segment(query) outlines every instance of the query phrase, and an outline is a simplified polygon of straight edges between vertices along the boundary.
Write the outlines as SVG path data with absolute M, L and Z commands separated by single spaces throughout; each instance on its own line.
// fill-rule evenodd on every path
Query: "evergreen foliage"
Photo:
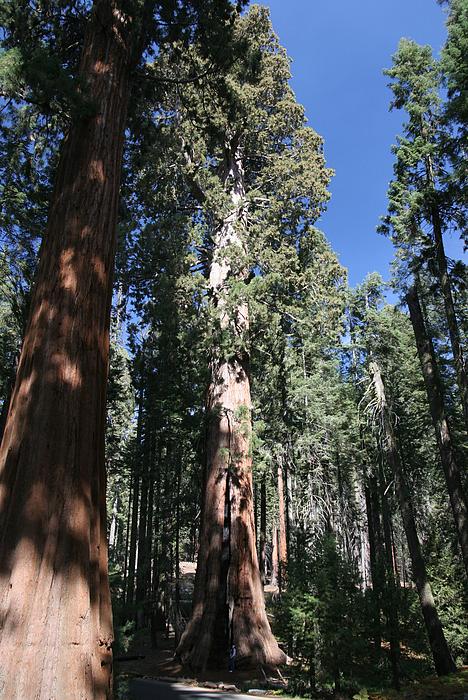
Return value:
M 232 416 L 253 460 L 254 516 L 259 561 L 277 636 L 293 660 L 291 688 L 301 695 L 329 693 L 367 696 L 364 686 L 398 684 L 432 669 L 430 638 L 415 584 L 418 578 L 398 483 L 400 473 L 407 486 L 416 533 L 449 650 L 458 665 L 468 662 L 468 583 L 435 433 L 432 408 L 418 357 L 418 339 L 403 301 L 416 289 L 454 454 L 466 488 L 468 437 L 466 430 L 467 284 L 465 263 L 446 257 L 443 237 L 454 229 L 467 244 L 467 232 L 468 0 L 449 0 L 448 37 L 439 62 L 430 48 L 402 38 L 389 69 L 391 108 L 405 111 L 406 121 L 394 147 L 394 175 L 388 190 L 388 210 L 378 228 L 396 248 L 391 286 L 403 303 L 386 303 L 387 286 L 375 272 L 352 290 L 345 271 L 318 224 L 329 198 L 331 171 L 326 165 L 322 138 L 309 126 L 290 86 L 291 62 L 274 31 L 266 7 L 226 2 L 128 2 L 143 48 L 132 67 L 132 95 L 126 129 L 111 320 L 106 432 L 107 501 L 110 579 L 119 653 L 127 653 L 135 636 L 148 627 L 154 647 L 162 630 L 171 625 L 177 646 L 191 613 L 193 582 L 183 569 L 196 561 L 206 504 L 205 495 L 209 428 L 224 414 L 221 404 L 206 408 L 213 367 L 238 361 L 248 376 L 253 406 L 239 405 Z M 26 325 L 34 277 L 52 196 L 60 146 L 70 129 L 95 115 L 86 82 L 78 77 L 80 53 L 91 4 L 85 0 L 68 3 L 0 0 L 0 406 L 0 436 L 4 427 Z M 385 390 L 385 406 L 375 390 L 376 367 Z M 213 284 L 212 269 L 217 263 L 224 269 L 222 284 Z M 223 446 L 224 462 L 239 457 Z

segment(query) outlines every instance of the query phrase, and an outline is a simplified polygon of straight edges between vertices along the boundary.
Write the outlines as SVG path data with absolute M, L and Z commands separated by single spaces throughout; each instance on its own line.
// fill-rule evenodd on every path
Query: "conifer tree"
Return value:
M 393 79 L 390 84 L 394 97 L 390 108 L 405 109 L 409 118 L 404 127 L 404 136 L 399 138 L 394 150 L 396 158 L 394 169 L 395 177 L 389 188 L 389 213 L 380 229 L 391 236 L 392 240 L 413 271 L 417 271 L 426 259 L 433 268 L 442 296 L 458 388 L 467 432 L 468 428 L 468 380 L 462 341 L 443 235 L 452 225 L 459 226 L 462 236 L 464 228 L 463 208 L 458 207 L 452 196 L 445 177 L 447 162 L 444 145 L 444 134 L 438 90 L 441 82 L 439 65 L 432 57 L 431 48 L 402 38 L 393 59 L 393 67 L 384 72 Z
M 251 407 L 249 332 L 253 300 L 261 295 L 262 281 L 282 268 L 293 270 L 297 242 L 306 238 L 327 197 L 325 188 L 329 175 L 324 167 L 319 136 L 304 126 L 303 110 L 295 102 L 288 84 L 289 62 L 273 34 L 266 11 L 254 7 L 235 27 L 240 52 L 222 81 L 211 82 L 202 96 L 190 85 L 171 94 L 168 103 L 174 111 L 174 129 L 184 151 L 184 175 L 199 210 L 199 227 L 203 232 L 199 260 L 205 273 L 211 334 L 210 386 L 206 404 L 206 471 L 203 502 L 203 514 L 193 614 L 177 651 L 187 664 L 203 669 L 216 653 L 227 654 L 230 640 L 236 643 L 239 659 L 275 665 L 285 659 L 271 634 L 265 613 L 254 536 L 251 461 Z M 160 56 L 160 64 L 169 68 L 175 58 L 169 54 Z M 189 60 L 204 69 L 199 53 L 194 50 Z M 205 112 L 206 99 L 210 99 L 210 113 Z M 223 532 L 229 532 L 229 539 L 223 543 Z
M 177 9 L 170 3 L 121 3 L 116 0 L 96 0 L 91 10 L 84 4 L 85 34 L 77 36 L 82 58 L 74 63 L 54 46 L 54 30 L 61 27 L 61 2 L 35 8 L 32 3 L 2 3 L 1 9 L 6 21 L 6 53 L 2 56 L 1 81 L 11 99 L 29 100 L 48 110 L 56 98 L 70 103 L 71 112 L 60 152 L 20 360 L 1 448 L 0 544 L 2 693 L 9 698 L 39 697 L 60 698 L 87 694 L 96 698 L 110 697 L 112 669 L 112 620 L 107 572 L 104 443 L 109 324 L 118 197 L 127 110 L 132 80 L 143 51 L 160 37 L 152 24 L 159 9 L 163 27 L 177 20 Z M 183 8 L 183 30 L 191 35 L 199 17 L 210 18 L 218 36 L 229 23 L 231 4 L 222 2 L 217 7 L 186 3 Z M 51 64 L 57 68 L 55 83 L 49 82 Z

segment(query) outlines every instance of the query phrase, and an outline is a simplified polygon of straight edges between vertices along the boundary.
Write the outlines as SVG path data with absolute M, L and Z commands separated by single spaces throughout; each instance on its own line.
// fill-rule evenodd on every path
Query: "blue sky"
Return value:
M 269 6 L 275 30 L 292 59 L 292 85 L 298 100 L 305 106 L 309 124 L 324 137 L 327 164 L 337 172 L 331 185 L 332 197 L 326 213 L 319 224 L 349 272 L 349 281 L 353 286 L 361 281 L 369 271 L 379 271 L 385 279 L 389 279 L 389 264 L 393 256 L 392 244 L 374 231 L 386 209 L 386 190 L 392 175 L 393 160 L 390 148 L 400 130 L 403 114 L 387 110 L 391 94 L 382 70 L 391 65 L 391 59 L 401 36 L 432 46 L 437 56 L 445 40 L 444 12 L 434 0 L 361 0 L 355 3 L 344 0 L 265 0 L 260 3 Z M 457 241 L 447 241 L 447 254 L 459 255 Z

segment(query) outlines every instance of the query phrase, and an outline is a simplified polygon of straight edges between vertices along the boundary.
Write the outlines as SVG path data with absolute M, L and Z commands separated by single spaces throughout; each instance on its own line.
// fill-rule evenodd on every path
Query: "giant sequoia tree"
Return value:
M 439 675 L 452 671 L 466 649 L 463 557 L 468 562 L 467 515 L 463 473 L 464 443 L 463 398 L 466 325 L 462 315 L 465 267 L 445 257 L 442 237 L 453 224 L 461 230 L 465 222 L 463 145 L 465 97 L 462 52 L 467 0 L 451 0 L 445 62 L 449 102 L 439 109 L 439 70 L 428 49 L 403 41 L 391 72 L 395 107 L 407 109 L 410 118 L 395 150 L 396 162 L 385 229 L 397 247 L 396 285 L 408 301 L 410 314 L 383 304 L 383 283 L 375 273 L 348 295 L 345 270 L 316 225 L 328 196 L 329 171 L 325 166 L 320 137 L 309 127 L 289 85 L 290 61 L 273 32 L 267 10 L 257 6 L 241 16 L 228 0 L 97 0 L 58 1 L 0 0 L 0 216 L 0 431 L 6 429 L 0 452 L 0 698 L 110 698 L 113 636 L 106 553 L 108 538 L 118 648 L 133 626 L 150 628 L 152 645 L 158 646 L 161 625 L 172 625 L 177 656 L 196 671 L 225 663 L 230 644 L 236 644 L 239 664 L 277 666 L 285 660 L 267 617 L 262 582 L 278 586 L 274 620 L 309 689 L 368 685 L 371 669 L 388 669 L 396 686 L 410 667 L 433 661 Z M 199 555 L 192 607 L 189 565 Z M 106 529 L 106 483 L 110 521 Z
M 115 2 L 100 0 L 93 9 L 85 36 L 79 74 L 92 105 L 89 115 L 75 118 L 62 147 L 23 346 L 1 449 L 1 573 L 2 629 L 0 645 L 2 657 L 2 692 L 4 698 L 77 696 L 104 697 L 110 695 L 112 622 L 107 576 L 107 550 L 105 520 L 105 479 L 103 453 L 109 315 L 120 168 L 129 86 L 129 72 L 132 53 L 132 20 Z
M 252 478 L 251 407 L 249 328 L 253 297 L 267 304 L 268 294 L 261 281 L 295 266 L 301 239 L 306 240 L 327 196 L 325 189 L 329 176 L 323 162 L 320 138 L 304 125 L 304 116 L 288 85 L 290 63 L 273 34 L 266 10 L 253 8 L 236 26 L 239 54 L 222 81 L 212 83 L 205 94 L 188 87 L 171 95 L 176 133 L 183 147 L 185 176 L 200 211 L 199 224 L 205 232 L 199 249 L 206 276 L 206 290 L 211 332 L 210 382 L 206 401 L 206 460 L 200 545 L 192 615 L 177 651 L 186 664 L 202 669 L 217 656 L 225 656 L 231 642 L 235 643 L 243 662 L 276 665 L 286 659 L 271 633 L 265 610 L 255 543 Z M 172 56 L 161 56 L 162 65 L 171 66 Z M 195 49 L 189 60 L 201 62 Z M 210 100 L 210 112 L 206 112 L 206 100 Z
M 112 0 L 97 0 L 89 14 L 77 76 L 72 116 L 61 149 L 24 340 L 1 449 L 0 466 L 1 481 L 0 500 L 1 543 L 0 550 L 1 649 L 2 662 L 0 690 L 4 698 L 108 697 L 111 693 L 112 652 L 112 619 L 108 584 L 105 508 L 104 433 L 109 324 L 119 184 L 128 101 L 133 71 L 147 42 L 158 36 L 150 33 L 154 11 L 160 11 L 163 26 L 177 19 L 172 3 L 122 3 Z M 37 95 L 37 85 L 50 85 L 34 68 L 38 58 L 25 42 L 24 26 L 45 27 L 46 36 L 39 37 L 42 59 L 61 13 L 61 6 L 41 9 L 25 3 L 2 7 L 7 21 L 7 57 L 3 65 L 3 78 L 11 66 L 11 79 L 5 81 L 13 100 Z M 182 26 L 189 28 L 198 17 L 198 5 L 187 4 L 183 10 Z M 229 3 L 222 3 L 212 17 L 221 26 L 229 17 Z M 205 18 L 213 8 L 207 6 L 199 11 Z M 43 108 L 50 110 L 52 101 L 48 95 Z M 25 85 L 24 93 L 18 94 L 18 85 Z

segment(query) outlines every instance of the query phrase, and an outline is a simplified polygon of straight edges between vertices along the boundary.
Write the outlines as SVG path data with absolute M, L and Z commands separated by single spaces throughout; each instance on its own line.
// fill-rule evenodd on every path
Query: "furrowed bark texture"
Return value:
M 109 326 L 116 221 L 124 129 L 129 86 L 129 38 L 131 23 L 114 0 L 98 0 L 94 5 L 84 43 L 80 71 L 95 109 L 89 118 L 75 118 L 63 143 L 54 189 L 17 376 L 0 453 L 0 698 L 7 700 L 63 700 L 67 698 L 109 698 L 111 694 L 112 660 L 112 618 L 108 583 L 105 508 L 104 435 Z
M 251 459 L 251 406 L 248 353 L 234 349 L 227 358 L 216 348 L 211 361 L 211 380 L 207 396 L 207 455 L 202 522 L 192 615 L 176 652 L 184 663 L 194 669 L 204 669 L 209 664 L 225 663 L 231 643 L 236 645 L 238 664 L 276 666 L 286 661 L 271 631 L 266 614 L 255 541 Z M 234 275 L 241 281 L 246 273 L 234 271 L 234 261 L 245 254 L 240 230 L 244 223 L 245 190 L 241 158 L 233 148 L 226 164 L 225 182 L 230 186 L 232 209 L 217 231 L 209 281 L 213 304 L 217 310 L 221 331 L 232 333 L 235 340 L 245 340 L 248 329 L 248 306 L 240 301 L 234 310 L 228 311 L 225 295 L 229 278 Z
M 456 671 L 456 667 L 449 650 L 435 604 L 417 531 L 410 493 L 400 458 L 389 405 L 386 398 L 385 389 L 380 369 L 376 362 L 371 362 L 370 369 L 381 418 L 382 444 L 386 459 L 391 468 L 395 481 L 396 491 L 411 560 L 413 576 L 417 589 L 427 634 L 430 644 L 436 671 L 438 675 L 446 675 Z
M 444 396 L 435 356 L 432 340 L 427 332 L 417 290 L 414 286 L 408 293 L 406 297 L 414 332 L 419 357 L 427 393 L 431 416 L 435 431 L 439 454 L 443 469 L 465 568 L 468 576 L 468 511 L 466 497 L 463 488 L 460 468 L 456 460 L 449 426 L 445 412 Z

